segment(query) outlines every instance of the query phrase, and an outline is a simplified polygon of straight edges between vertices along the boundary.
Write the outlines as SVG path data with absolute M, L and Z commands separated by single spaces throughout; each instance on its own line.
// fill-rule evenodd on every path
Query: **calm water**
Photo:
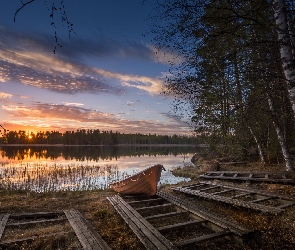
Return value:
M 162 164 L 166 170 L 162 172 L 160 184 L 170 184 L 188 180 L 188 179 L 173 176 L 170 171 L 174 168 L 179 166 L 183 166 L 190 163 L 191 156 L 200 149 L 190 146 L 167 147 L 127 146 L 99 147 L 67 146 L 22 146 L 18 147 L 14 146 L 2 146 L 0 149 L 0 187 L 8 189 L 33 190 L 33 191 L 42 192 L 62 190 L 89 190 L 98 188 L 101 189 L 107 188 L 110 182 L 124 178 L 129 175 L 133 174 L 155 164 Z

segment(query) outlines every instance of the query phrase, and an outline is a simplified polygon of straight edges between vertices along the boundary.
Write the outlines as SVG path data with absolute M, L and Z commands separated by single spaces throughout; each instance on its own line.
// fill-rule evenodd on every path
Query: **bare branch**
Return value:
M 22 0 L 21 1 L 22 6 L 18 9 L 16 11 L 14 15 L 14 23 L 16 20 L 16 16 L 20 10 L 21 10 L 26 6 L 29 4 L 30 4 L 36 0 L 31 0 L 25 3 L 24 4 Z

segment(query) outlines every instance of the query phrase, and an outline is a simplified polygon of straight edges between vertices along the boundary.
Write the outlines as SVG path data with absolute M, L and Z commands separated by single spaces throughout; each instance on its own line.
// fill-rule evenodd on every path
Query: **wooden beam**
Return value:
M 199 243 L 210 240 L 215 240 L 213 239 L 221 238 L 227 236 L 232 235 L 232 232 L 231 232 L 227 230 L 219 232 L 218 232 L 194 238 L 188 240 L 180 241 L 174 244 L 178 247 L 182 247 L 188 245 Z
M 150 216 L 146 217 L 143 217 L 147 220 L 157 219 L 161 219 L 173 216 L 177 216 L 187 214 L 189 213 L 186 211 L 182 211 L 180 212 L 175 212 L 160 214 Z
M 135 208 L 136 211 L 151 210 L 160 208 L 164 208 L 174 206 L 172 203 L 167 203 L 169 204 L 158 205 L 145 207 L 139 208 Z
M 8 220 L 10 215 L 8 214 L 0 214 L 0 241 L 1 239 L 3 234 Z
M 127 201 L 127 203 L 131 205 L 145 203 L 151 203 L 160 201 L 164 201 L 164 199 L 160 198 L 156 198 L 152 199 L 143 200 L 131 201 Z
M 145 219 L 135 210 L 126 202 L 120 197 L 116 196 L 117 197 L 109 197 L 107 198 L 122 217 L 141 241 L 146 247 L 148 249 L 155 250 L 157 249 L 176 250 L 177 248 L 157 230 Z
M 174 225 L 169 225 L 157 228 L 158 231 L 163 232 L 169 231 L 182 228 L 190 226 L 192 226 L 200 224 L 207 222 L 209 221 L 205 220 L 195 220 L 193 221 L 187 221 L 182 223 L 172 224 Z
M 89 250 L 109 250 L 111 249 L 107 244 L 82 215 L 79 211 L 72 209 L 70 210 L 65 210 L 64 212 L 71 225 L 75 232 L 83 248 Z

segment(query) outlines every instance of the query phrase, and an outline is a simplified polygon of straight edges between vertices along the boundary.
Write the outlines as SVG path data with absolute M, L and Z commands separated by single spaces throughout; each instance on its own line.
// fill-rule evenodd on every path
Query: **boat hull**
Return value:
M 121 194 L 126 195 L 134 195 L 138 194 L 151 196 L 156 194 L 157 188 L 157 184 L 160 179 L 163 166 L 161 165 L 155 165 L 153 166 L 148 168 L 140 172 L 121 181 L 114 183 L 110 184 L 111 188 L 115 191 Z

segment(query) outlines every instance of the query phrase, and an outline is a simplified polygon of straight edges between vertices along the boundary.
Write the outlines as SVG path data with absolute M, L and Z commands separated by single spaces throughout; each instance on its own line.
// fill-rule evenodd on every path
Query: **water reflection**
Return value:
M 154 164 L 163 164 L 167 171 L 162 173 L 160 184 L 169 184 L 189 180 L 184 178 L 177 178 L 171 174 L 170 170 L 174 167 L 181 166 L 186 162 L 190 161 L 192 154 L 196 152 L 196 148 L 190 147 L 138 147 L 134 146 L 126 147 L 65 147 L 18 147 L 6 146 L 1 148 L 0 182 L 0 187 L 7 189 L 20 190 L 29 190 L 39 192 L 45 192 L 61 190 L 82 190 L 103 189 L 107 188 L 112 181 L 122 179 L 143 169 Z

